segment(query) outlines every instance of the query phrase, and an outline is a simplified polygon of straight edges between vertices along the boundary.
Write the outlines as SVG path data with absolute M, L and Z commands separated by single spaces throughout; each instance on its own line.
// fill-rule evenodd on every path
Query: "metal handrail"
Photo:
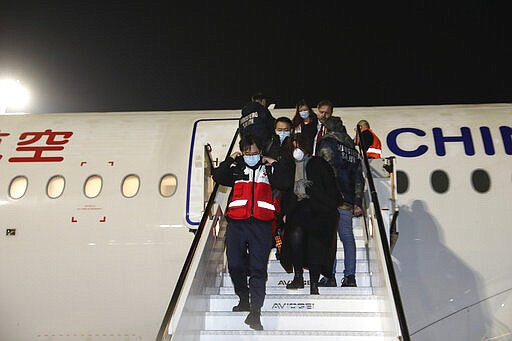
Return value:
M 209 167 L 210 171 L 214 169 L 213 160 L 211 154 L 212 148 L 210 144 L 209 143 L 204 146 L 204 150 L 207 157 Z
M 370 169 L 368 158 L 366 154 L 366 147 L 363 143 L 363 139 L 359 137 L 359 144 L 360 150 L 363 156 L 363 159 L 366 170 L 368 182 L 370 189 L 371 199 L 374 204 L 375 212 L 377 223 L 379 229 L 380 241 L 383 249 L 384 257 L 389 276 L 395 307 L 397 314 L 402 337 L 404 341 L 410 341 L 410 336 L 405 315 L 394 268 L 392 262 L 390 250 L 387 240 L 382 237 L 387 235 L 385 230 L 384 223 L 379 204 L 378 197 L 372 175 Z M 357 136 L 361 137 L 361 131 L 358 125 L 357 128 Z
M 162 340 L 174 313 L 188 273 L 189 271 L 199 243 L 201 236 L 203 232 L 215 199 L 219 186 L 220 185 L 216 183 L 209 199 L 198 228 L 196 232 L 179 277 L 175 288 L 158 333 L 156 339 L 158 341 Z M 231 153 L 239 133 L 239 129 L 237 129 L 229 147 L 226 157 L 227 158 Z

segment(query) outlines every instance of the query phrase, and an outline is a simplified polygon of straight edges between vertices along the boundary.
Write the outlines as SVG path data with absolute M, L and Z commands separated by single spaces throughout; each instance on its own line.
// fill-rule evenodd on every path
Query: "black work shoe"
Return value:
M 357 287 L 355 276 L 356 275 L 348 275 L 342 279 L 341 287 Z
M 319 283 L 310 283 L 310 294 L 313 295 L 319 295 L 318 284 Z
M 318 287 L 337 287 L 337 284 L 336 279 L 334 276 L 329 278 L 325 277 L 321 277 L 323 278 L 318 282 Z
M 249 312 L 250 310 L 250 304 L 248 300 L 242 300 L 244 299 L 240 300 L 239 304 L 235 306 L 233 306 L 232 311 L 235 312 Z
M 300 289 L 304 288 L 304 280 L 302 276 L 300 277 L 294 277 L 293 281 L 286 285 L 286 288 L 289 289 Z
M 252 329 L 255 330 L 263 330 L 263 327 L 260 320 L 260 312 L 250 312 L 244 322 L 245 323 Z

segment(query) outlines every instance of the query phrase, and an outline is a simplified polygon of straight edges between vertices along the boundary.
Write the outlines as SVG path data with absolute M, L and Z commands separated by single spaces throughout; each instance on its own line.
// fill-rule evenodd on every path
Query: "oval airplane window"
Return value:
M 97 197 L 100 193 L 102 188 L 102 180 L 101 176 L 97 175 L 93 175 L 88 178 L 87 179 L 84 186 L 84 192 L 85 196 L 89 198 L 93 198 Z
M 19 199 L 25 195 L 28 185 L 28 179 L 24 176 L 16 176 L 11 182 L 9 188 L 9 196 L 13 199 Z
M 473 171 L 471 178 L 473 187 L 477 192 L 482 193 L 489 191 L 491 185 L 491 181 L 489 176 L 487 172 L 485 170 L 481 169 L 476 169 L 478 170 Z
M 133 174 L 130 174 L 125 177 L 122 182 L 122 195 L 128 198 L 132 198 L 133 197 L 138 193 L 140 185 L 140 180 L 138 176 Z
M 57 198 L 61 196 L 64 190 L 65 186 L 65 180 L 63 176 L 58 175 L 51 177 L 48 182 L 47 187 L 47 196 L 53 199 Z
M 448 190 L 449 186 L 449 180 L 448 176 L 446 172 L 442 170 L 435 170 L 431 175 L 431 184 L 434 191 L 441 194 L 446 192 Z
M 160 194 L 164 197 L 170 197 L 175 194 L 177 187 L 177 177 L 172 174 L 168 174 L 163 176 L 160 182 Z
M 398 169 L 396 173 L 397 179 L 397 193 L 400 194 L 407 192 L 409 186 L 409 182 L 407 174 L 404 172 L 399 170 Z

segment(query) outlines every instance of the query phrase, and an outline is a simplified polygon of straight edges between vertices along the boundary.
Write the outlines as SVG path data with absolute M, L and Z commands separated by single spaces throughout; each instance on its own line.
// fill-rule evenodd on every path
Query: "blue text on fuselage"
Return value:
M 475 145 L 470 127 L 460 127 L 460 135 L 452 136 L 445 136 L 441 128 L 435 127 L 431 129 L 437 156 L 446 156 L 446 143 L 460 143 L 464 149 L 465 154 L 469 156 L 475 155 Z M 387 136 L 387 143 L 388 147 L 393 154 L 403 157 L 419 157 L 426 153 L 429 149 L 427 145 L 419 144 L 414 150 L 406 150 L 399 146 L 397 140 L 398 136 L 406 133 L 415 135 L 422 138 L 428 134 L 423 130 L 416 128 L 399 128 L 391 131 Z M 485 153 L 488 155 L 495 155 L 495 148 L 490 128 L 482 125 L 479 129 Z M 505 153 L 512 156 L 512 127 L 506 126 L 500 126 L 499 129 Z

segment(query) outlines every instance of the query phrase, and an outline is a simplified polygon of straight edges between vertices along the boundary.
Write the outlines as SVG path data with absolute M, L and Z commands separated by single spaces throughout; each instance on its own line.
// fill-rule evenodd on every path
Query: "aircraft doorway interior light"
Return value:
M 5 79 L 0 79 L 0 114 L 6 113 L 8 109 L 16 111 L 23 110 L 28 103 L 29 99 L 29 94 L 27 89 L 22 85 L 21 85 L 19 80 Z

